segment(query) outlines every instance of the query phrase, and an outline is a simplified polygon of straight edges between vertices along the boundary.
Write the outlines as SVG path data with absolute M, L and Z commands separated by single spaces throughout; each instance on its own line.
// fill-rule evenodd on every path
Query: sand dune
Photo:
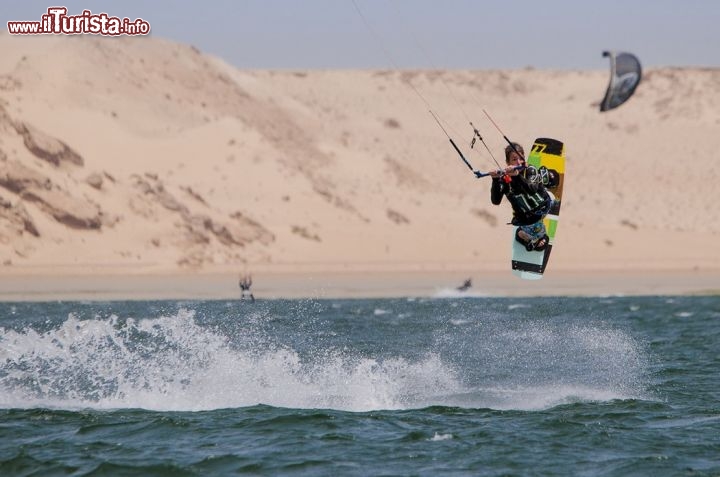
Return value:
M 486 108 L 510 137 L 529 147 L 535 137 L 555 137 L 567 143 L 567 175 L 560 229 L 549 272 L 599 270 L 720 270 L 720 254 L 715 248 L 720 232 L 713 196 L 720 179 L 720 69 L 649 69 L 635 96 L 619 109 L 601 115 L 597 106 L 608 80 L 607 71 L 249 71 L 237 69 L 194 48 L 155 38 L 15 37 L 3 33 L 0 38 L 0 268 L 4 275 L 40 274 L 155 273 L 321 270 L 439 270 L 478 273 L 508 269 L 510 207 L 489 204 L 489 180 L 475 178 L 459 159 L 427 110 L 427 101 L 477 169 L 496 167 L 484 148 L 469 149 L 470 119 L 482 132 L 495 157 L 501 162 L 504 141 L 480 111 Z

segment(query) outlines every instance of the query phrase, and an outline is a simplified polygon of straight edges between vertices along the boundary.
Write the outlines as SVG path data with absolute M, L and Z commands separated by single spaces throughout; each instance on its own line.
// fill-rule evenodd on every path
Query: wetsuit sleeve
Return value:
M 493 178 L 491 186 L 491 200 L 492 204 L 497 205 L 501 203 L 505 190 L 506 185 L 498 178 Z

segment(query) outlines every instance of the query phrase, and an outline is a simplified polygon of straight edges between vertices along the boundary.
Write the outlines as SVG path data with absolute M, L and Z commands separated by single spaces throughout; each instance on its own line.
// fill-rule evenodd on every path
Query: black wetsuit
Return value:
M 508 177 L 512 178 L 508 184 L 503 178 L 493 178 L 491 188 L 491 202 L 497 206 L 501 203 L 503 196 L 507 197 L 513 209 L 513 215 L 512 224 L 518 226 L 531 225 L 543 219 L 552 204 L 552 199 L 540 180 L 533 180 L 538 172 L 533 168 L 526 168 L 517 175 Z

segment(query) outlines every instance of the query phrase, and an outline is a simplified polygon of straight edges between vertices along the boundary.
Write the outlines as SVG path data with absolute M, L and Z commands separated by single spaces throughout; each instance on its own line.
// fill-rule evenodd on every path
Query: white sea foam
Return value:
M 294 408 L 327 408 L 352 411 L 419 408 L 437 405 L 479 408 L 536 410 L 577 401 L 601 401 L 644 397 L 642 378 L 645 367 L 642 347 L 622 331 L 589 325 L 565 325 L 536 322 L 489 324 L 473 321 L 449 328 L 435 346 L 412 354 L 403 349 L 380 358 L 366 355 L 347 347 L 337 348 L 314 345 L 316 349 L 299 351 L 286 344 L 274 344 L 251 326 L 275 318 L 262 314 L 247 316 L 248 328 L 232 338 L 210 327 L 197 324 L 191 311 L 183 310 L 172 316 L 122 321 L 116 317 L 81 320 L 72 315 L 58 327 L 41 333 L 30 328 L 20 331 L 0 329 L 0 408 L 56 407 L 61 408 L 140 408 L 163 411 L 193 411 L 252 406 L 258 404 Z M 314 332 L 332 337 L 334 329 Z
M 411 361 L 401 357 L 380 360 L 358 356 L 339 350 L 318 351 L 311 359 L 303 359 L 295 350 L 285 347 L 237 350 L 225 337 L 196 325 L 190 312 L 181 311 L 177 316 L 143 320 L 129 320 L 119 327 L 117 318 L 81 321 L 71 316 L 60 328 L 40 334 L 33 330 L 1 332 L 0 406 L 4 407 L 117 408 L 140 408 L 164 411 L 191 411 L 250 406 L 258 404 L 297 408 L 330 408 L 354 411 L 416 407 L 419 400 L 438 391 L 451 392 L 459 387 L 453 373 L 436 355 L 429 353 L 420 359 Z
M 487 400 L 488 407 L 501 410 L 522 410 L 529 411 L 549 409 L 556 406 L 578 402 L 604 402 L 614 400 L 630 399 L 637 396 L 630 394 L 614 389 L 558 383 L 550 383 L 544 385 L 507 388 L 491 388 L 483 391 L 483 399 Z
M 488 297 L 487 293 L 484 293 L 480 291 L 470 290 L 464 291 L 460 291 L 455 288 L 440 288 L 435 290 L 433 294 L 433 298 L 464 298 L 473 297 L 477 298 Z

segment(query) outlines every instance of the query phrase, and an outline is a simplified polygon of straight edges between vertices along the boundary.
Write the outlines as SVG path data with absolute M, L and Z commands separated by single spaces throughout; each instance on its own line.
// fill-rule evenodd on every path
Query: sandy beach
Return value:
M 269 299 L 393 298 L 527 297 L 544 296 L 619 296 L 720 294 L 720 277 L 717 272 L 688 271 L 641 271 L 623 272 L 601 271 L 594 273 L 563 272 L 549 275 L 538 281 L 522 281 L 508 273 L 499 271 L 470 275 L 457 272 L 355 272 L 317 273 L 300 271 L 293 273 L 264 273 L 255 276 L 252 291 L 256 300 Z M 141 275 L 136 277 L 103 275 L 90 276 L 66 275 L 62 277 L 29 275 L 9 278 L 0 276 L 0 301 L 139 300 L 238 300 L 241 295 L 236 274 L 173 274 L 169 275 Z M 466 291 L 458 291 L 457 287 L 467 278 L 471 278 L 473 286 Z
M 295 297 L 440 296 L 451 293 L 465 278 L 473 278 L 472 296 L 509 296 L 718 293 L 720 285 L 719 221 L 710 200 L 720 179 L 720 162 L 710 157 L 698 171 L 696 158 L 720 151 L 720 70 L 703 68 L 649 68 L 633 99 L 616 110 L 601 114 L 597 107 L 608 81 L 608 71 L 480 70 L 417 71 L 361 70 L 264 71 L 240 70 L 193 47 L 156 38 L 16 37 L 3 33 L 0 42 L 0 300 L 233 298 L 239 296 L 238 275 L 251 272 L 255 296 L 266 298 Z M 557 239 L 545 279 L 530 283 L 510 275 L 510 206 L 489 204 L 489 180 L 476 179 L 459 159 L 412 88 L 422 92 L 477 170 L 496 168 L 493 157 L 503 161 L 504 140 L 479 113 L 486 108 L 514 140 L 529 146 L 536 137 L 555 137 L 566 143 L 566 181 Z M 466 114 L 475 118 L 494 157 L 478 146 L 470 150 Z

